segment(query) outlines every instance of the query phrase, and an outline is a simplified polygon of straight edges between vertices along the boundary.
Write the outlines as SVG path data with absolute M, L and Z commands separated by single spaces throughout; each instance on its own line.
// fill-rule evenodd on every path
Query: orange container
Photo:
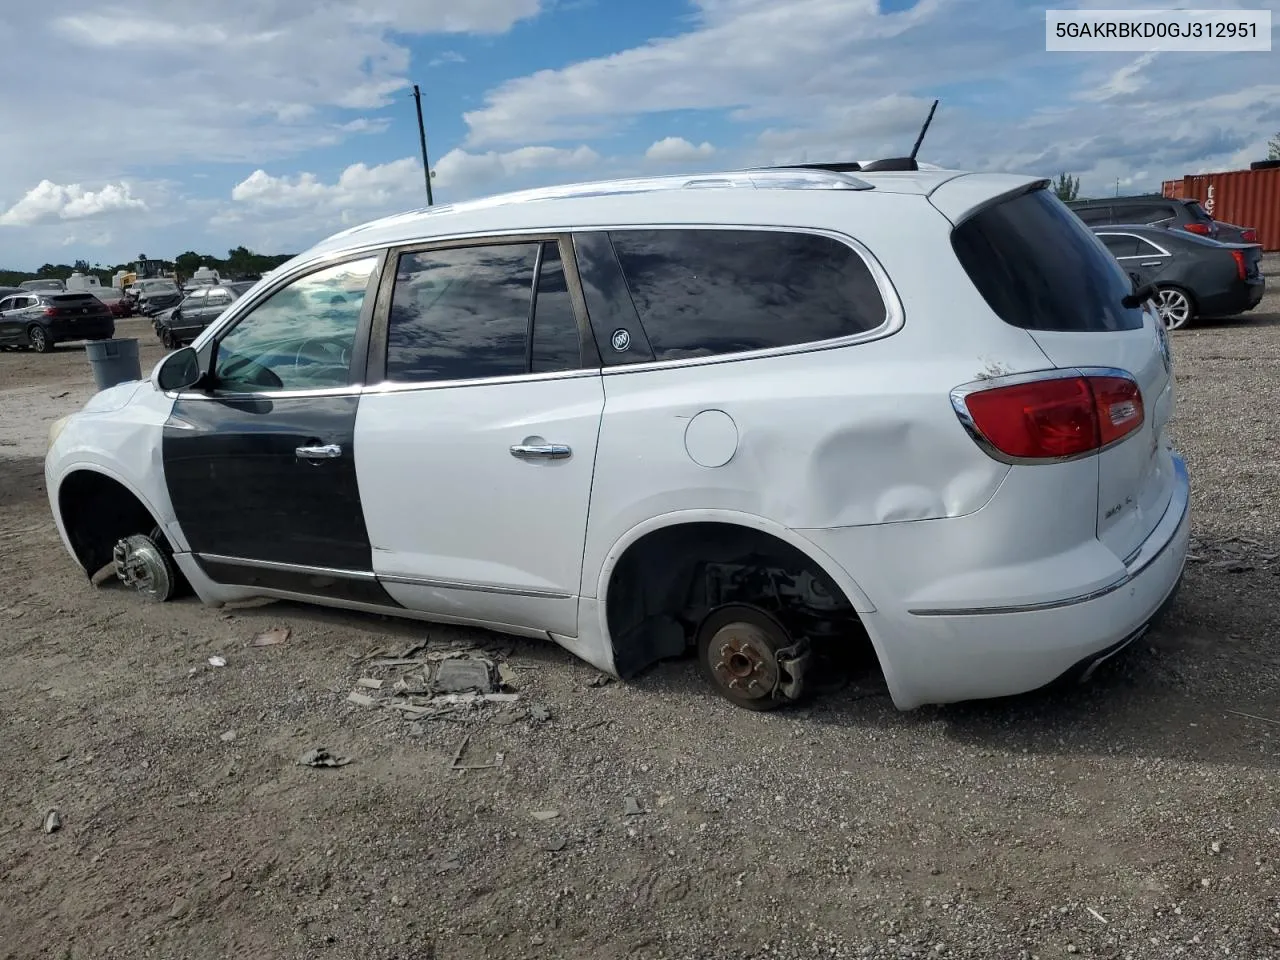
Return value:
M 1265 251 L 1280 251 L 1280 168 L 1255 170 L 1244 170 L 1188 176 L 1179 181 L 1165 181 L 1163 191 L 1164 196 L 1198 200 L 1214 219 L 1245 227 L 1252 227 L 1258 232 L 1258 240 Z

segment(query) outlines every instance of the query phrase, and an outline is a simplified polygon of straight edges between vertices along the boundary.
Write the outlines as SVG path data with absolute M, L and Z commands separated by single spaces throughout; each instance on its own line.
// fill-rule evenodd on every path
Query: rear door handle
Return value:
M 333 459 L 342 456 L 342 446 L 335 444 L 327 444 L 312 446 L 301 446 L 296 448 L 295 453 L 298 458 L 310 460 Z
M 1159 260 L 1152 261 L 1142 262 L 1140 265 L 1144 267 L 1153 267 L 1160 266 L 1163 262 Z
M 571 449 L 568 445 L 547 443 L 529 444 L 525 443 L 510 446 L 510 451 L 513 456 L 522 459 L 565 459 L 571 457 Z

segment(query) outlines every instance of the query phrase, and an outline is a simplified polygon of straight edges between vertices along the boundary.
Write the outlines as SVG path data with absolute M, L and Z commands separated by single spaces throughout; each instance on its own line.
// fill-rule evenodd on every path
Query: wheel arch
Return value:
M 862 623 L 877 659 L 888 676 L 888 662 L 879 639 L 869 627 L 865 614 L 876 612 L 874 604 L 849 573 L 819 546 L 783 525 L 756 515 L 738 511 L 715 509 L 692 509 L 655 516 L 634 525 L 617 539 L 606 555 L 599 571 L 595 590 L 598 627 L 604 648 L 612 652 L 616 669 L 621 677 L 636 672 L 661 657 L 643 658 L 639 664 L 628 662 L 610 626 L 610 590 L 614 577 L 623 561 L 653 535 L 678 528 L 709 524 L 735 528 L 757 534 L 786 546 L 834 584 Z
M 116 472 L 95 463 L 79 462 L 67 465 L 54 486 L 51 499 L 56 507 L 56 519 L 67 548 L 89 577 L 110 559 L 110 547 L 103 547 L 115 529 L 144 515 L 151 523 L 146 529 L 133 528 L 122 534 L 147 532 L 157 526 L 172 540 L 168 524 L 164 523 L 164 516 L 140 489 Z M 129 498 L 118 513 L 94 516 L 91 510 L 123 495 Z M 106 557 L 95 566 L 91 566 L 105 552 Z M 96 523 L 96 527 L 86 529 L 86 523 Z

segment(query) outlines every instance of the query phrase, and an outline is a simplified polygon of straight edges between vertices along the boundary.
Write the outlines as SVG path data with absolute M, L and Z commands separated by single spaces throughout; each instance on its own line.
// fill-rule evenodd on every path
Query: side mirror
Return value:
M 165 359 L 158 369 L 156 375 L 156 388 L 163 391 L 181 390 L 195 385 L 202 377 L 198 354 L 193 347 L 185 347 L 178 350 Z

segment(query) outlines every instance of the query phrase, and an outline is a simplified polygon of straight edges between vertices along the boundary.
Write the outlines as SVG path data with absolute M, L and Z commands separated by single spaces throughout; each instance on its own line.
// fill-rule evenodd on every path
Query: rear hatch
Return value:
M 1010 194 L 962 219 L 953 234 L 953 244 L 960 262 L 995 313 L 1006 323 L 1026 330 L 1054 368 L 1117 368 L 1132 375 L 1140 387 L 1145 416 L 1141 428 L 1095 455 L 1098 463 L 1097 537 L 1123 560 L 1135 552 L 1158 524 L 1170 500 L 1174 486 L 1173 462 L 1163 436 L 1173 412 L 1172 374 L 1166 331 L 1149 308 L 1125 308 L 1120 301 L 1134 289 L 1132 281 L 1094 234 L 1047 189 L 1041 186 Z
M 53 315 L 58 319 L 72 320 L 101 317 L 110 313 L 110 309 L 93 293 L 67 293 L 47 297 L 50 306 L 55 311 Z

